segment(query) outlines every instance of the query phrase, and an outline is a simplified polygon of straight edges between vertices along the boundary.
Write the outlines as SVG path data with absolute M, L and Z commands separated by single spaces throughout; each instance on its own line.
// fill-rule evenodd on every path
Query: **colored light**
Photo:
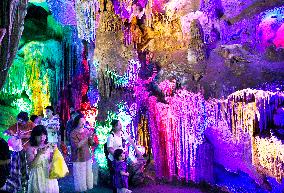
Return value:
M 138 76 L 141 66 L 139 60 L 137 60 L 131 59 L 128 63 L 128 67 L 126 73 L 122 76 L 119 75 L 112 71 L 108 70 L 106 72 L 107 75 L 113 80 L 116 87 L 128 87 L 133 88 L 136 84 L 138 80 Z
M 28 99 L 19 98 L 21 99 L 15 99 L 11 104 L 11 106 L 16 107 L 14 108 L 18 109 L 19 113 L 21 111 L 28 112 L 30 115 L 30 112 L 32 112 L 31 100 L 30 102 Z

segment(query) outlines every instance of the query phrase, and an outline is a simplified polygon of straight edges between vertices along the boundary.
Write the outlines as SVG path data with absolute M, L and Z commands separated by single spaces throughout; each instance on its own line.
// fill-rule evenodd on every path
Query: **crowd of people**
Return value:
M 93 188 L 97 183 L 97 172 L 94 173 L 93 168 L 95 160 L 91 159 L 95 149 L 98 145 L 99 141 L 94 128 L 88 127 L 83 114 L 78 111 L 74 111 L 70 112 L 70 119 L 66 124 L 66 132 L 60 134 L 60 117 L 56 115 L 52 106 L 45 107 L 45 117 L 33 115 L 29 118 L 28 112 L 21 112 L 17 115 L 17 119 L 16 123 L 8 128 L 4 133 L 9 136 L 8 142 L 1 138 L 0 143 L 0 192 L 56 193 L 60 191 L 57 179 L 50 178 L 50 172 L 54 153 L 56 149 L 62 150 L 61 144 L 63 139 L 64 143 L 71 147 L 70 161 L 72 162 L 73 170 L 74 187 L 76 192 L 83 192 Z M 119 120 L 112 120 L 112 130 L 108 137 L 106 145 L 107 149 L 107 159 L 112 181 L 112 192 L 127 193 L 131 192 L 128 188 L 128 177 L 126 155 L 127 157 L 126 142 L 133 146 L 138 157 L 143 157 L 131 137 L 122 131 L 122 126 Z

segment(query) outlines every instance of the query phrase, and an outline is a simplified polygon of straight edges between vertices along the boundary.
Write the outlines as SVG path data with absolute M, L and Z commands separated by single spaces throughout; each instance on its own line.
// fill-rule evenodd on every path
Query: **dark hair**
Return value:
M 31 115 L 30 118 L 30 119 L 33 123 L 38 117 L 37 115 Z
M 28 113 L 26 112 L 22 112 L 24 111 L 20 112 L 17 116 L 17 119 L 22 119 L 23 121 L 28 122 L 29 120 Z
M 29 140 L 31 146 L 37 146 L 39 145 L 36 140 L 37 135 L 38 136 L 41 136 L 42 134 L 46 135 L 45 145 L 46 144 L 48 143 L 47 132 L 46 128 L 42 125 L 38 125 L 36 126 L 32 129 L 32 130 L 30 138 L 30 142 Z
M 76 111 L 74 107 L 75 106 L 70 106 L 69 109 L 70 114 L 77 112 Z
M 54 108 L 52 106 L 48 106 L 44 109 L 48 109 L 51 110 L 54 114 Z
M 117 125 L 119 121 L 120 120 L 115 119 L 113 120 L 112 120 L 111 124 L 113 129 L 114 128 L 117 126 Z
M 84 116 L 83 114 L 80 114 L 78 115 L 74 118 L 72 125 L 73 130 L 74 129 L 78 126 L 79 122 L 80 119 L 85 117 Z
M 114 159 L 118 161 L 120 156 L 122 155 L 123 151 L 122 149 L 116 149 L 114 152 L 114 156 L 113 154 Z

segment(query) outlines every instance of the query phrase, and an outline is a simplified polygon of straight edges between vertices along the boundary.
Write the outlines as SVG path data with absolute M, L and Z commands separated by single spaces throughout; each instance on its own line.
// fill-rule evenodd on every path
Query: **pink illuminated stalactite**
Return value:
M 168 161 L 170 161 L 169 153 L 167 145 L 168 144 L 168 140 L 167 131 L 164 124 L 165 124 L 163 121 L 163 117 L 167 115 L 164 114 L 166 110 L 161 108 L 163 107 L 158 104 L 155 105 L 156 110 L 160 113 L 156 116 L 157 120 L 156 119 L 157 123 L 158 137 L 157 142 L 158 140 L 159 148 L 164 151 L 159 151 L 160 162 L 161 166 L 161 175 L 165 177 L 169 177 L 169 166 Z M 162 117 L 161 115 L 162 113 Z
M 153 158 L 155 162 L 156 172 L 157 177 L 162 177 L 162 172 L 160 171 L 161 161 L 160 157 L 158 156 L 159 154 L 158 134 L 158 128 L 156 115 L 157 115 L 156 107 L 157 99 L 154 97 L 149 97 L 149 103 L 148 101 L 149 107 L 149 118 L 150 116 L 149 123 L 149 127 L 151 143 L 152 143 Z
M 204 129 L 213 127 L 219 130 L 217 134 L 224 140 L 230 140 L 237 144 L 246 143 L 250 144 L 242 146 L 242 148 L 251 149 L 252 155 L 244 155 L 249 159 L 256 159 L 253 152 L 259 147 L 251 147 L 253 134 L 257 134 L 268 127 L 273 118 L 273 112 L 284 102 L 284 97 L 283 93 L 274 93 L 267 91 L 247 89 L 230 94 L 227 99 L 213 99 L 206 101 L 200 93 L 195 94 L 184 90 L 177 90 L 173 97 L 167 97 L 168 104 L 158 103 L 155 97 L 151 96 L 148 101 L 149 111 L 149 127 L 152 145 L 153 154 L 158 178 L 165 177 L 170 178 L 175 175 L 188 181 L 191 180 L 197 182 L 201 180 L 213 180 L 213 159 L 212 148 L 204 143 Z M 164 92 L 168 90 L 169 87 L 165 85 L 161 87 Z M 277 157 L 277 163 L 283 163 L 284 161 Z M 205 164 L 204 159 L 212 161 Z M 275 176 L 280 174 L 274 170 Z M 254 160 L 244 160 L 250 162 Z
M 152 11 L 155 15 L 155 13 L 159 13 L 163 12 L 163 9 L 167 1 L 168 0 L 152 0 Z
M 173 100 L 173 101 L 170 102 L 170 106 L 172 114 L 172 126 L 175 146 L 174 145 L 176 156 L 176 160 L 178 176 L 182 176 L 185 177 L 185 174 L 183 168 L 187 166 L 186 165 L 182 163 L 185 163 L 185 156 L 184 158 L 181 154 L 181 145 L 182 141 L 180 139 L 182 138 L 180 130 L 181 126 L 181 122 L 180 121 L 177 117 L 180 117 L 182 112 L 181 113 L 180 108 L 176 108 L 179 106 L 177 105 L 173 105 L 173 103 L 178 102 Z M 186 143 L 186 140 L 185 141 Z
M 278 30 L 277 30 L 275 38 L 273 42 L 274 43 L 276 47 L 282 47 L 283 49 L 284 45 L 284 22 Z
M 198 168 L 196 167 L 197 157 L 197 149 L 203 142 L 203 137 L 202 137 L 204 130 L 202 126 L 205 125 L 204 120 L 201 116 L 202 112 L 201 104 L 203 100 L 202 96 L 198 94 L 192 94 L 184 91 L 171 98 L 169 104 L 155 103 L 155 100 L 151 99 L 149 103 L 150 108 L 149 109 L 150 120 L 149 120 L 151 132 L 151 138 L 156 140 L 152 142 L 153 146 L 152 146 L 154 158 L 156 164 L 157 174 L 158 177 L 168 177 L 170 180 L 172 176 L 176 175 L 187 180 L 199 181 L 200 180 Z M 163 149 L 163 152 L 158 151 L 157 149 Z

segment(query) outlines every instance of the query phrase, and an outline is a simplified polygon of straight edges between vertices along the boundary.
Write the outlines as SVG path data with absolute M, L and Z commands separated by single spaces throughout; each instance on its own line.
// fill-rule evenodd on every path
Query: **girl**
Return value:
M 115 172 L 114 177 L 114 184 L 117 189 L 117 193 L 130 193 L 133 191 L 129 190 L 128 189 L 128 180 L 129 174 L 127 171 L 127 165 L 125 159 L 125 154 L 122 149 L 116 149 L 114 152 L 114 159 L 115 159 L 113 163 Z
M 59 193 L 59 188 L 57 179 L 49 179 L 49 165 L 51 161 L 51 154 L 53 150 L 51 146 L 47 142 L 47 131 L 43 125 L 38 125 L 32 129 L 30 140 L 30 145 L 27 150 L 27 158 L 30 170 L 29 174 L 28 189 L 28 193 Z
M 94 145 L 93 139 L 94 135 L 93 133 L 84 127 L 86 120 L 85 122 L 84 116 L 81 114 L 76 117 L 75 118 L 73 122 L 73 130 L 70 135 L 71 149 L 71 159 L 73 163 L 73 171 L 75 191 L 78 192 L 82 192 L 93 188 L 93 182 L 92 161 L 90 151 L 90 146 Z

